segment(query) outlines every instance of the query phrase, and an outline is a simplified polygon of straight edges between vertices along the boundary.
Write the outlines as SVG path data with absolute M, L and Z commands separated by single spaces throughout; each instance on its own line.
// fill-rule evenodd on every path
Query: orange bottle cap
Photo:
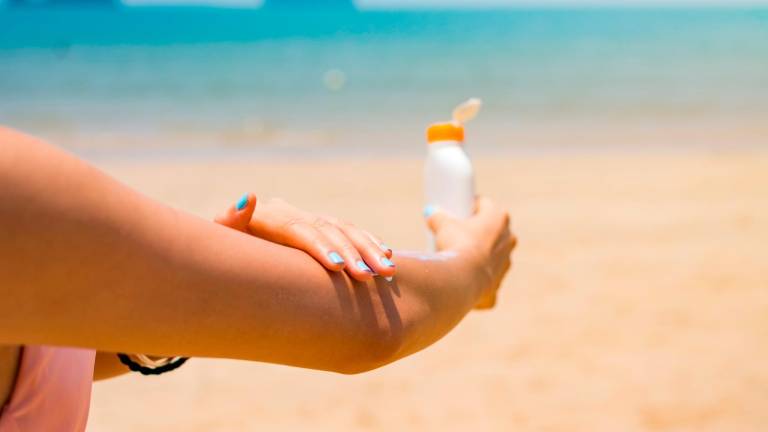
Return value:
M 464 142 L 464 127 L 460 124 L 453 122 L 448 122 L 446 123 L 436 123 L 429 126 L 427 130 L 427 139 L 428 143 L 431 143 L 439 141 L 453 141 Z

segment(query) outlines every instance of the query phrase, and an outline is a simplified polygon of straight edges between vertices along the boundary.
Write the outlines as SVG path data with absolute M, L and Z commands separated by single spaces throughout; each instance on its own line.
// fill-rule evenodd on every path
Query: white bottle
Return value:
M 437 209 L 457 218 L 468 218 L 474 213 L 475 199 L 475 184 L 473 167 L 469 157 L 464 150 L 464 124 L 476 115 L 481 105 L 481 101 L 477 99 L 472 99 L 460 105 L 454 110 L 452 122 L 432 124 L 427 130 L 428 147 L 424 170 L 425 209 Z M 435 249 L 433 236 L 429 232 L 429 247 L 431 251 Z

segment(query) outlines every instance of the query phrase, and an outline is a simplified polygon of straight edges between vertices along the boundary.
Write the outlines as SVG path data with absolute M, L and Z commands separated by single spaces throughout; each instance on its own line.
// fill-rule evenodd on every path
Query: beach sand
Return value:
M 768 153 L 701 154 L 505 157 L 477 161 L 479 189 L 511 209 L 520 243 L 495 311 L 470 314 L 453 333 L 421 353 L 374 372 L 351 376 L 239 361 L 194 359 L 177 372 L 158 377 L 129 376 L 94 385 L 89 431 L 231 431 L 235 430 L 388 431 L 760 431 L 768 425 L 768 159 Z M 278 196 L 306 209 L 339 215 L 373 231 L 395 248 L 420 248 L 425 242 L 421 217 L 420 160 L 352 161 L 288 162 L 102 162 L 100 166 L 146 194 L 209 219 L 250 189 L 265 198 Z

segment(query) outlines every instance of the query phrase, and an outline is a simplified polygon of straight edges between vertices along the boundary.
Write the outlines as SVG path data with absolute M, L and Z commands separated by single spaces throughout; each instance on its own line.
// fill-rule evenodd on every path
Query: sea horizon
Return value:
M 734 150 L 768 148 L 768 56 L 768 7 L 623 7 L 509 8 L 491 10 L 295 12 L 237 8 L 124 6 L 114 9 L 0 8 L 0 123 L 30 132 L 78 153 L 100 155 L 154 154 L 253 155 L 419 155 L 423 150 L 423 130 L 430 122 L 448 120 L 452 107 L 468 97 L 481 97 L 486 105 L 477 120 L 468 126 L 468 144 L 481 154 L 603 150 L 618 151 Z

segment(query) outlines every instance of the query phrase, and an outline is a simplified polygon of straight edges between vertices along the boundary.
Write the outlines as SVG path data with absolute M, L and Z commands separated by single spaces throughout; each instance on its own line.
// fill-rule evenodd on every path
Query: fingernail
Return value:
M 428 205 L 424 207 L 423 214 L 425 218 L 429 218 L 431 215 L 435 213 L 436 209 L 433 205 Z
M 343 258 L 336 252 L 334 251 L 335 252 L 330 252 L 328 255 L 331 261 L 335 264 L 342 264 L 345 262 Z
M 383 278 L 388 282 L 392 282 L 394 277 L 392 276 L 387 277 Z
M 238 211 L 242 210 L 247 206 L 248 202 L 248 194 L 244 194 L 236 204 L 236 208 Z
M 395 267 L 395 265 L 389 258 L 385 257 L 381 257 L 380 260 L 381 263 L 389 267 Z
M 365 262 L 361 261 L 357 261 L 357 266 L 360 270 L 365 271 L 370 273 L 374 273 L 373 272 L 370 268 Z

